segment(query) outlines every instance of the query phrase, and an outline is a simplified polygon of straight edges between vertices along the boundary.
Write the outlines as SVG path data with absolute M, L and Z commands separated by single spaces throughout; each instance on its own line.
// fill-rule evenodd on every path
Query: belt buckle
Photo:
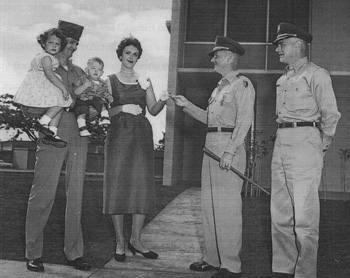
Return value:
M 279 124 L 279 128 L 286 128 L 286 124 L 287 123 L 283 122 Z
M 296 128 L 298 126 L 297 123 L 298 122 L 293 122 L 292 124 L 293 128 Z
M 217 127 L 217 132 L 221 132 L 221 127 Z

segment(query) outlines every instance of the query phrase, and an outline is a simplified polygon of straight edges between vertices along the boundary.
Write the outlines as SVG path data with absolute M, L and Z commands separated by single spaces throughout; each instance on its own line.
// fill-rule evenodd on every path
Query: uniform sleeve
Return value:
M 321 131 L 323 143 L 323 148 L 327 149 L 329 146 L 335 133 L 336 127 L 341 115 L 338 110 L 335 96 L 330 76 L 325 70 L 320 68 L 321 69 L 316 70 L 312 79 L 311 84 L 321 116 L 320 122 L 321 124 Z
M 208 114 L 207 110 L 204 110 L 194 105 L 194 104 L 190 102 L 189 101 L 187 105 L 183 110 L 184 112 L 193 118 L 205 124 L 207 124 L 207 114 Z
M 86 78 L 85 75 L 81 75 L 83 76 L 79 76 L 79 78 L 75 79 L 72 84 L 73 90 L 74 90 L 85 83 L 86 82 Z
M 248 79 L 242 79 L 240 86 L 237 91 L 236 96 L 235 102 L 236 108 L 236 121 L 234 130 L 232 133 L 231 138 L 228 143 L 224 151 L 234 155 L 238 147 L 243 143 L 249 129 L 252 123 L 254 116 L 254 111 L 255 91 L 254 87 Z

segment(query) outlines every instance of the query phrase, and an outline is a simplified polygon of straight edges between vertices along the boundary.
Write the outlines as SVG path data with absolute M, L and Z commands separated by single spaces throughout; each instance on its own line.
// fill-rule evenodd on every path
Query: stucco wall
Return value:
M 310 51 L 310 57 L 312 61 L 330 71 L 339 109 L 342 114 L 334 140 L 325 158 L 325 183 L 328 191 L 342 192 L 341 175 L 341 163 L 339 149 L 350 148 L 350 29 L 350 0 L 314 0 L 312 4 L 311 28 L 314 38 Z M 186 13 L 183 9 L 179 9 L 179 5 L 186 1 L 174 0 L 175 6 L 175 22 L 176 34 L 171 34 L 173 39 L 170 57 L 175 57 L 177 62 L 169 72 L 169 81 L 174 94 L 183 94 L 191 98 L 195 104 L 201 104 L 209 95 L 219 78 L 212 73 L 210 63 L 205 51 L 208 45 L 199 45 L 197 49 L 190 49 L 193 45 L 184 47 L 182 36 L 185 32 L 184 18 L 182 12 Z M 168 130 L 172 140 L 166 142 L 166 152 L 178 153 L 182 151 L 176 158 L 166 157 L 167 171 L 175 172 L 171 169 L 176 169 L 177 177 L 183 180 L 200 180 L 201 149 L 204 143 L 205 128 L 183 115 L 180 109 L 169 107 L 167 113 L 167 121 L 166 134 Z M 256 71 L 252 65 L 251 53 L 247 51 L 245 55 L 247 59 L 243 60 L 241 66 L 245 75 L 255 82 L 257 91 L 257 114 L 256 128 L 262 132 L 260 139 L 267 139 L 275 135 L 276 130 L 275 115 L 275 83 L 282 71 Z M 272 149 L 267 156 L 260 161 L 260 170 L 259 178 L 262 186 L 270 187 L 270 166 Z M 271 63 L 279 63 L 273 47 L 269 53 Z M 350 192 L 350 174 L 347 174 L 345 191 Z M 166 179 L 167 174 L 164 170 L 165 179 L 168 185 L 176 184 L 177 179 Z M 346 162 L 345 173 L 350 173 L 350 161 Z M 178 167 L 179 163 L 181 167 L 181 174 Z M 283 69 L 284 64 L 277 68 Z M 192 53 L 192 57 L 185 53 Z M 189 60 L 184 59 L 187 55 Z M 277 67 L 267 67 L 275 69 Z M 273 148 L 272 144 L 268 147 Z
M 311 28 L 314 39 L 312 45 L 312 60 L 317 64 L 328 69 L 330 71 L 350 71 L 350 0 L 314 0 L 312 4 L 312 23 Z

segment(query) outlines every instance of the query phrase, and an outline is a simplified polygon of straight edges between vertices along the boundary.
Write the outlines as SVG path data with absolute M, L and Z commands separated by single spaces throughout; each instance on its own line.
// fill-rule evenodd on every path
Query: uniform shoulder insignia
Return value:
M 243 81 L 243 85 L 246 89 L 247 88 L 249 84 L 248 81 L 247 81 L 245 76 L 241 74 L 238 74 L 237 77 L 241 79 Z

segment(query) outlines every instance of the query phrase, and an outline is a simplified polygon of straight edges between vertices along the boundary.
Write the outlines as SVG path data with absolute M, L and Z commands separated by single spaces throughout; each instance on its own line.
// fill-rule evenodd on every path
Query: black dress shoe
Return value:
M 78 270 L 84 270 L 88 271 L 91 270 L 91 266 L 82 258 L 84 257 L 80 257 L 73 260 L 67 260 L 67 264 L 70 266 L 72 266 Z
M 67 142 L 61 139 L 56 136 L 45 136 L 42 140 L 43 143 L 47 145 L 52 145 L 58 148 L 65 148 L 67 146 Z
M 124 262 L 126 260 L 126 256 L 125 253 L 121 254 L 115 253 L 114 256 L 115 260 L 119 262 Z
M 154 252 L 149 250 L 148 252 L 142 252 L 137 249 L 133 246 L 132 245 L 129 240 L 128 244 L 128 248 L 133 254 L 134 256 L 137 252 L 138 253 L 144 256 L 145 258 L 154 259 L 158 258 L 158 254 Z
M 211 276 L 211 278 L 239 278 L 241 277 L 241 273 L 235 273 L 231 272 L 225 268 L 221 268 L 217 273 Z
M 221 269 L 219 267 L 215 267 L 203 261 L 204 262 L 195 262 L 191 264 L 189 268 L 194 271 L 202 271 L 200 272 L 209 271 L 217 270 Z
M 259 277 L 262 278 L 293 278 L 294 276 L 293 274 L 281 273 L 272 273 L 271 275 L 263 276 Z
M 28 260 L 27 259 L 27 264 L 26 262 L 27 268 L 28 270 L 36 272 L 43 272 L 44 270 L 44 268 L 43 263 L 41 258 L 36 258 L 38 259 Z

